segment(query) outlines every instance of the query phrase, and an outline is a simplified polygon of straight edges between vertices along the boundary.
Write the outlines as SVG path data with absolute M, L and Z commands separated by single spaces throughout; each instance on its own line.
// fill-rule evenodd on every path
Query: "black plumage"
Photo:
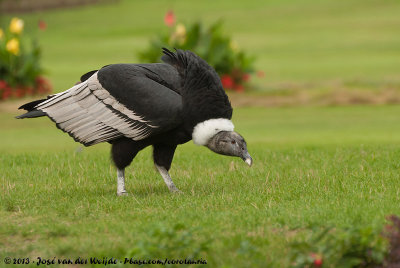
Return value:
M 183 111 L 184 118 L 183 120 L 189 129 L 198 123 L 211 118 L 222 118 L 231 119 L 232 115 L 232 108 L 228 98 L 224 91 L 219 77 L 215 70 L 203 60 L 190 51 L 182 51 L 178 50 L 176 54 L 164 49 L 165 54 L 162 58 L 163 61 L 172 65 L 178 70 L 182 81 L 181 94 L 183 102 Z
M 208 128 L 200 127 L 199 136 L 207 141 L 216 134 L 222 131 L 233 131 L 231 127 L 232 108 L 228 98 L 223 89 L 219 77 L 213 68 L 192 52 L 179 50 L 174 53 L 164 48 L 163 63 L 153 64 L 114 64 L 105 66 L 99 70 L 89 72 L 81 77 L 81 82 L 67 91 L 52 95 L 45 99 L 31 102 L 19 107 L 29 112 L 16 118 L 32 118 L 46 115 L 56 123 L 57 127 L 66 132 L 77 141 L 87 146 L 103 142 L 108 142 L 112 144 L 111 152 L 113 161 L 118 169 L 119 187 L 118 194 L 125 193 L 125 188 L 120 188 L 120 178 L 123 178 L 123 170 L 128 166 L 139 151 L 148 146 L 153 145 L 153 160 L 171 191 L 177 190 L 168 174 L 176 147 L 191 140 L 196 126 L 211 119 L 222 120 L 222 127 L 206 124 Z M 229 126 L 223 127 L 226 120 Z

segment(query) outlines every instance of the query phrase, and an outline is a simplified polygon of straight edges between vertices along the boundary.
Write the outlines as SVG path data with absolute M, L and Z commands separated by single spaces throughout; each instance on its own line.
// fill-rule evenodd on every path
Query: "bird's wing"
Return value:
M 141 140 L 150 136 L 167 131 L 177 126 L 182 122 L 181 115 L 182 103 L 180 95 L 166 86 L 142 73 L 137 65 L 119 64 L 106 66 L 81 83 L 63 92 L 56 94 L 51 98 L 37 105 L 35 109 L 45 112 L 57 125 L 60 129 L 67 133 L 77 141 L 87 146 L 106 141 L 110 141 L 124 136 L 136 140 Z

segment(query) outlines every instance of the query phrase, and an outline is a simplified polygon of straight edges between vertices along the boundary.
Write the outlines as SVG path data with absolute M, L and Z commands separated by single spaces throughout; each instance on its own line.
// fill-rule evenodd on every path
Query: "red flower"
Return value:
M 221 76 L 221 82 L 223 87 L 226 88 L 233 88 L 234 82 L 231 76 L 230 76 L 226 74 Z
M 29 86 L 27 87 L 26 88 L 26 94 L 31 95 L 32 95 L 34 90 L 33 89 L 33 88 Z
M 4 89 L 7 88 L 7 84 L 6 81 L 2 80 L 0 80 L 0 89 Z
M 51 91 L 51 86 L 49 82 L 44 78 L 39 76 L 39 77 L 36 78 L 36 81 L 37 93 L 41 94 L 46 93 L 52 92 Z
M 234 85 L 234 88 L 236 92 L 241 92 L 239 93 L 244 92 L 244 86 L 239 84 L 235 84 L 237 85 Z
M 242 77 L 243 81 L 249 81 L 250 77 L 251 76 L 247 73 L 244 73 Z
M 175 15 L 173 11 L 171 10 L 169 10 L 166 14 L 164 18 L 164 22 L 168 27 L 172 27 L 175 23 Z
M 261 78 L 265 77 L 265 73 L 264 72 L 260 70 L 261 71 L 257 71 L 257 75 L 260 79 Z
M 45 83 L 45 79 L 43 77 L 39 76 L 35 78 L 36 82 L 35 80 L 36 84 L 37 85 L 39 86 Z
M 3 91 L 2 99 L 5 100 L 9 98 L 12 94 L 11 88 L 7 86 L 8 87 L 4 88 L 4 93 Z
M 45 30 L 47 29 L 47 25 L 45 21 L 41 20 L 39 20 L 38 25 L 39 29 L 44 31 Z
M 25 94 L 25 88 L 17 88 L 14 94 L 16 96 L 14 97 L 20 98 L 24 96 Z
M 323 259 L 321 255 L 322 254 L 311 253 L 310 255 L 313 259 L 313 263 L 314 267 L 321 267 L 323 263 Z
M 323 262 L 322 258 L 318 258 L 314 260 L 314 266 L 317 267 L 321 267 L 323 263 Z

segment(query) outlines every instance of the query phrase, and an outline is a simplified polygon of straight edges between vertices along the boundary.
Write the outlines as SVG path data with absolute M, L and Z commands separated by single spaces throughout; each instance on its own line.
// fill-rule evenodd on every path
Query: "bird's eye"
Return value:
M 233 140 L 232 139 L 231 144 L 235 144 L 236 142 L 237 141 Z
M 244 150 L 244 147 L 240 148 L 243 150 Z

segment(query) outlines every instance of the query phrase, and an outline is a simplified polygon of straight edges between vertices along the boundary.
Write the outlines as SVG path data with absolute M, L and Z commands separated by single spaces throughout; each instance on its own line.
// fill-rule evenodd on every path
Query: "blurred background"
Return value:
M 21 43 L 25 43 L 25 53 L 30 54 L 30 40 L 34 40 L 42 53 L 38 60 L 44 76 L 52 86 L 53 93 L 65 90 L 75 83 L 83 73 L 111 63 L 121 63 L 150 62 L 157 58 L 157 46 L 167 43 L 168 47 L 181 47 L 194 50 L 215 66 L 219 61 L 233 63 L 237 68 L 233 70 L 223 66 L 220 73 L 227 91 L 231 92 L 233 104 L 237 106 L 250 105 L 263 106 L 320 104 L 387 103 L 400 102 L 400 76 L 399 72 L 400 56 L 400 4 L 395 0 L 352 0 L 346 1 L 318 0 L 224 1 L 149 1 L 105 0 L 101 1 L 55 0 L 20 1 L 4 0 L 0 3 L 1 11 L 0 24 L 6 38 L 11 18 L 16 17 L 24 21 L 23 31 L 20 35 Z M 196 23 L 202 27 L 203 36 L 192 37 Z M 216 33 L 211 33 L 216 23 L 221 23 Z M 226 58 L 214 59 L 223 53 L 228 54 Z M 3 37 L 3 51 L 7 40 Z M 16 93 L 8 98 L 16 100 Z M 223 45 L 216 43 L 219 37 Z M 237 60 L 239 52 L 243 57 Z M 210 37 L 214 43 L 210 45 Z M 11 40 L 12 34 L 7 35 Z

